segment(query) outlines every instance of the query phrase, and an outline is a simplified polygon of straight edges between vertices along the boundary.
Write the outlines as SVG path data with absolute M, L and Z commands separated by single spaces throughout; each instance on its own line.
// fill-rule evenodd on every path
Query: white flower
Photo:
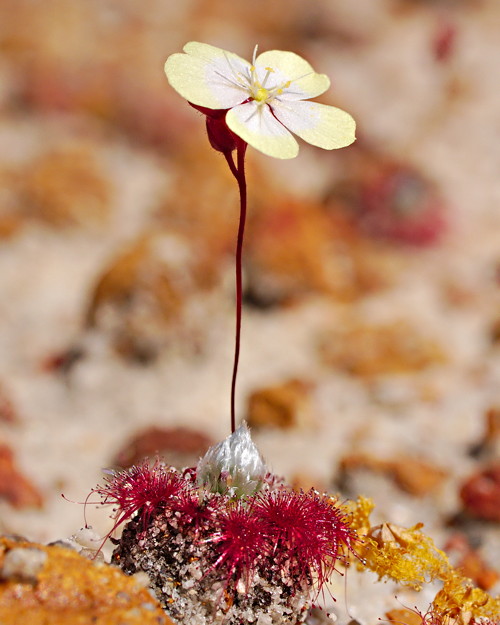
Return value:
M 305 100 L 323 94 L 331 84 L 327 75 L 315 73 L 309 63 L 294 53 L 285 51 L 268 51 L 256 56 L 256 46 L 251 64 L 235 54 L 204 43 L 190 42 L 184 46 L 184 52 L 171 55 L 166 61 L 165 70 L 169 82 L 176 91 L 192 104 L 212 109 L 227 109 L 226 122 L 228 127 L 251 146 L 270 156 L 285 159 L 295 157 L 298 153 L 298 145 L 291 133 L 296 134 L 308 143 L 326 149 L 333 149 L 347 146 L 355 140 L 355 122 L 349 114 L 335 107 Z

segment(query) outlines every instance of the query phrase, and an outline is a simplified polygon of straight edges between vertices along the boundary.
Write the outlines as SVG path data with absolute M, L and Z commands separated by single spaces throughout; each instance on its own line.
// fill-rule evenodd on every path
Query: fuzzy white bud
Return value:
M 197 465 L 197 481 L 199 485 L 213 492 L 217 492 L 237 497 L 253 495 L 262 485 L 267 469 L 263 458 L 251 438 L 249 429 L 244 421 L 237 430 L 221 442 L 211 447 Z

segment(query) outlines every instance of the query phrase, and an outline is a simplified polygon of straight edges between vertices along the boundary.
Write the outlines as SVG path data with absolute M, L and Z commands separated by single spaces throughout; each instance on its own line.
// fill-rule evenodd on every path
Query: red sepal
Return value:
M 214 149 L 225 154 L 230 153 L 236 149 L 240 144 L 244 143 L 242 139 L 230 130 L 226 123 L 225 119 L 228 109 L 212 109 L 188 103 L 194 108 L 202 113 L 206 116 L 206 125 L 209 142 Z

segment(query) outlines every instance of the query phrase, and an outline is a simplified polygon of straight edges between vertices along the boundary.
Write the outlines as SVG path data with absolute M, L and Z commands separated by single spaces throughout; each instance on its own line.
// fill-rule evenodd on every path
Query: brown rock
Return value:
M 421 335 L 419 331 L 403 320 L 387 324 L 370 325 L 352 319 L 343 330 L 336 330 L 321 343 L 320 350 L 326 363 L 336 368 L 355 375 L 368 377 L 372 376 L 399 373 L 407 373 L 422 370 L 435 364 L 443 363 L 446 359 L 444 351 L 436 340 Z
M 12 505 L 17 508 L 30 507 L 30 506 L 41 507 L 43 503 L 43 499 L 41 494 L 29 479 L 24 476 L 18 469 L 15 464 L 13 452 L 6 444 L 0 444 L 0 497 L 5 499 Z
M 424 461 L 418 458 L 404 457 L 398 457 L 390 462 L 389 469 L 393 476 L 395 481 L 401 489 L 415 496 L 423 496 L 429 493 L 435 492 L 443 482 L 446 476 L 446 472 L 442 469 L 429 462 Z
M 500 406 L 496 405 L 492 405 L 485 413 L 485 428 L 484 433 L 480 441 L 471 447 L 471 455 L 475 456 L 479 456 L 487 458 L 496 456 L 500 450 Z
M 118 353 L 128 359 L 140 362 L 147 362 L 154 358 L 169 332 L 178 323 L 184 302 L 183 280 L 179 278 L 180 268 L 174 269 L 159 256 L 156 237 L 142 236 L 128 248 L 121 251 L 101 273 L 90 295 L 90 300 L 86 315 L 86 324 L 89 328 L 98 327 L 109 335 Z
M 341 460 L 340 469 L 343 474 L 360 469 L 366 469 L 375 472 L 388 474 L 402 490 L 418 497 L 423 496 L 436 491 L 442 483 L 446 476 L 446 472 L 442 469 L 419 458 L 397 456 L 389 459 L 381 459 L 369 454 L 360 453 L 347 455 Z
M 389 622 L 394 625 L 422 625 L 422 618 L 419 613 L 413 610 L 406 608 L 396 609 L 386 612 L 385 616 Z
M 465 511 L 472 516 L 485 520 L 500 522 L 500 462 L 497 461 L 473 475 L 463 484 L 460 491 L 460 495 Z
M 19 206 L 18 195 L 20 183 L 19 178 L 16 174 L 15 170 L 5 169 L 0 163 L 0 187 L 1 191 L 0 200 L 0 240 L 11 238 L 20 231 L 25 224 L 25 218 L 19 210 Z
M 491 342 L 495 345 L 499 343 L 500 343 L 500 316 L 498 316 L 492 323 L 490 331 Z
M 249 222 L 245 262 L 248 294 L 254 303 L 262 305 L 285 304 L 296 301 L 312 293 L 329 294 L 340 300 L 350 300 L 368 291 L 372 291 L 392 280 L 390 266 L 392 262 L 379 247 L 375 248 L 372 242 L 361 237 L 340 212 L 327 212 L 323 204 L 290 198 L 275 198 L 271 195 L 261 199 Z
M 0 239 L 8 239 L 14 236 L 23 227 L 24 223 L 23 216 L 13 213 L 11 214 L 4 214 L 0 215 Z
M 312 475 L 304 472 L 298 472 L 293 475 L 290 481 L 290 485 L 294 490 L 298 491 L 302 491 L 306 492 L 312 489 L 314 489 L 320 492 L 326 492 L 327 488 L 323 481 Z
M 133 577 L 129 577 L 113 566 L 88 560 L 70 549 L 58 546 L 45 546 L 22 540 L 14 540 L 2 537 L 0 541 L 0 622 L 4 625 L 18 625 L 22 623 L 36 625 L 121 625 L 173 625 L 151 594 Z
M 111 193 L 109 183 L 102 172 L 102 168 L 91 147 L 83 143 L 71 143 L 59 149 L 40 156 L 31 166 L 25 174 L 24 185 L 25 202 L 28 213 L 55 226 L 64 226 L 70 224 L 100 223 L 107 217 Z
M 460 533 L 452 536 L 445 547 L 446 551 L 452 555 L 456 552 L 459 556 L 455 566 L 461 572 L 463 576 L 473 580 L 476 585 L 480 588 L 487 591 L 493 587 L 500 578 L 500 575 L 498 571 L 488 566 L 478 552 L 472 548 L 465 535 Z
M 496 406 L 493 406 L 489 408 L 486 414 L 486 427 L 485 438 L 488 442 L 500 438 L 500 405 Z
M 184 427 L 162 428 L 152 426 L 136 434 L 118 453 L 115 458 L 114 463 L 124 468 L 137 464 L 143 459 L 159 456 L 168 464 L 180 468 L 196 465 L 198 461 L 214 443 L 206 434 L 193 429 Z
M 283 383 L 273 386 L 260 389 L 252 393 L 248 399 L 247 420 L 249 426 L 257 428 L 262 427 L 271 427 L 287 429 L 311 424 L 312 420 L 310 409 L 310 400 L 311 384 L 300 380 L 292 379 Z
M 249 225 L 247 244 L 246 264 L 250 288 L 254 296 L 259 300 L 280 303 L 300 298 L 305 294 L 320 291 L 342 290 L 344 279 L 340 263 L 329 262 L 328 258 L 333 246 L 333 234 L 328 218 L 319 205 L 286 199 L 278 203 L 273 202 L 271 206 L 263 206 L 255 212 Z
M 177 314 L 179 304 L 178 296 L 174 296 L 171 285 L 164 274 L 165 268 L 160 272 L 161 265 L 155 260 L 149 237 L 141 237 L 129 248 L 125 249 L 115 257 L 109 265 L 104 269 L 95 286 L 87 313 L 87 324 L 92 327 L 98 322 L 97 316 L 101 307 L 112 304 L 129 308 L 137 290 L 146 288 L 154 293 L 157 286 L 162 286 L 155 298 L 161 303 L 164 299 L 169 305 L 164 309 L 164 313 L 168 319 Z
M 10 422 L 11 423 L 17 421 L 18 416 L 11 400 L 5 392 L 0 384 L 0 421 Z

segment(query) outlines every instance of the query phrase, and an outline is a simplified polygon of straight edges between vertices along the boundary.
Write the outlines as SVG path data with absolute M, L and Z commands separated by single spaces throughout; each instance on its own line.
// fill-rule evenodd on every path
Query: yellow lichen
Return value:
M 437 578 L 442 579 L 451 568 L 446 555 L 435 546 L 431 538 L 420 532 L 422 525 L 418 524 L 411 528 L 404 528 L 388 523 L 376 526 L 371 526 L 369 517 L 374 507 L 373 500 L 360 496 L 356 502 L 350 502 L 346 504 L 346 512 L 350 515 L 351 523 L 361 538 L 357 551 L 360 557 L 359 566 L 374 571 L 381 578 L 389 578 L 399 583 L 419 590 L 422 584 Z
M 24 540 L 0 537 L 0 568 L 4 566 L 5 558 L 11 550 L 27 550 L 44 555 L 43 565 L 34 574 L 34 579 L 24 578 L 18 573 L 7 576 L 3 570 L 3 578 L 0 582 L 0 621 L 2 625 L 88 625 L 92 623 L 105 625 L 174 625 L 148 590 L 135 578 L 127 575 L 114 566 L 89 560 L 70 549 L 58 546 L 46 546 Z
M 348 501 L 343 504 L 343 508 L 350 519 L 350 526 L 355 529 L 359 536 L 363 536 L 367 534 L 370 528 L 370 521 L 369 517 L 375 506 L 375 505 L 372 499 L 360 495 L 356 501 Z
M 462 576 L 455 569 L 450 568 L 443 580 L 443 588 L 437 593 L 432 605 L 434 610 L 450 620 L 454 620 L 458 623 L 468 623 L 471 619 L 488 618 L 500 618 L 500 596 L 493 597 L 483 590 L 474 586 L 471 580 Z
M 385 523 L 370 529 L 365 538 L 362 550 L 362 555 L 366 567 L 377 573 L 380 578 L 389 577 L 402 584 L 419 590 L 422 584 L 437 579 L 442 579 L 443 575 L 449 570 L 450 565 L 446 555 L 435 546 L 431 538 L 422 533 L 420 523 L 408 529 Z
M 437 594 L 426 615 L 421 615 L 423 625 L 468 625 L 481 619 L 498 619 L 500 614 L 500 597 L 493 597 L 483 590 L 474 586 L 473 582 L 459 573 L 450 563 L 445 553 L 438 549 L 431 538 L 421 531 L 422 523 L 409 528 L 404 528 L 388 523 L 370 527 L 370 514 L 374 507 L 372 500 L 361 496 L 356 502 L 348 502 L 343 506 L 351 521 L 351 527 L 355 528 L 361 539 L 358 545 L 359 567 L 373 571 L 381 578 L 389 578 L 401 584 L 419 590 L 423 584 L 439 579 L 444 586 Z

